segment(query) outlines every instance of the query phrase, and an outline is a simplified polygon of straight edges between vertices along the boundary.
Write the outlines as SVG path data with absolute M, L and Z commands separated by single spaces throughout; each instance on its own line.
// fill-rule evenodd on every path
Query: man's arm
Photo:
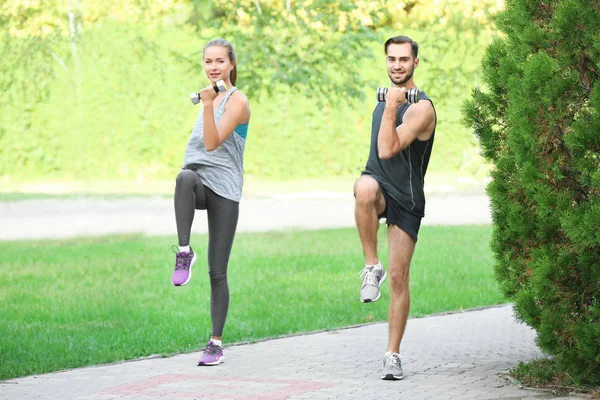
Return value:
M 406 148 L 417 138 L 421 140 L 426 140 L 430 138 L 435 124 L 435 113 L 432 105 L 430 101 L 424 100 L 417 103 L 410 105 L 408 109 L 404 114 L 402 124 L 396 127 L 396 114 L 397 106 L 403 104 L 393 101 L 386 104 L 381 123 L 378 138 L 378 154 L 380 158 L 385 159 L 391 158 Z M 403 99 L 404 97 L 404 89 L 398 89 Z

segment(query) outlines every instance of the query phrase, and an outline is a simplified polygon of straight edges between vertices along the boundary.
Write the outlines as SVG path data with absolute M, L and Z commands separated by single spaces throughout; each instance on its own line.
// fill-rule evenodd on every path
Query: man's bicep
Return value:
M 402 123 L 396 128 L 396 132 L 399 138 L 401 145 L 401 150 L 403 150 L 411 144 L 420 134 L 421 127 L 421 122 L 418 116 L 419 113 L 414 110 L 409 109 L 404 115 Z
M 423 103 L 423 112 L 418 115 L 415 128 L 418 132 L 417 137 L 421 140 L 427 140 L 431 135 L 435 129 L 436 117 L 435 111 L 431 102 L 427 101 Z
M 405 113 L 402 124 L 397 129 L 398 134 L 403 136 L 411 142 L 420 135 L 426 134 L 430 129 L 431 121 L 435 118 L 430 105 L 424 104 L 419 104 L 418 107 L 411 108 Z

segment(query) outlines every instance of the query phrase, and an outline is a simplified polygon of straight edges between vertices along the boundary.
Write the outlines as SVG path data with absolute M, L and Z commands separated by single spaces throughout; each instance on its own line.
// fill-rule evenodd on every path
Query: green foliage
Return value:
M 411 35 L 421 46 L 417 83 L 434 99 L 440 120 L 430 172 L 477 174 L 484 170 L 473 137 L 459 122 L 460 102 L 469 94 L 464 89 L 479 81 L 478 61 L 493 33 L 494 1 L 487 0 L 477 7 L 466 7 L 449 0 L 438 3 L 417 0 L 408 4 L 361 1 L 252 1 L 248 0 L 147 2 L 139 0 L 116 0 L 95 3 L 75 1 L 71 2 L 16 1 L 0 6 L 0 21 L 2 30 L 0 84 L 4 92 L 0 102 L 0 175 L 6 180 L 163 180 L 175 177 L 198 109 L 192 106 L 186 95 L 206 84 L 201 61 L 202 46 L 210 37 L 225 36 L 233 42 L 238 54 L 238 86 L 250 96 L 252 113 L 245 165 L 246 175 L 260 179 L 354 176 L 364 167 L 370 136 L 370 124 L 375 87 L 388 85 L 382 46 L 384 38 L 401 33 Z M 72 8 L 75 22 L 71 28 L 68 15 Z
M 381 17 L 374 10 L 383 9 L 384 1 L 374 0 L 370 10 L 353 1 L 343 0 L 313 0 L 304 2 L 263 1 L 239 0 L 215 0 L 211 17 L 204 21 L 213 26 L 219 36 L 229 38 L 234 43 L 245 43 L 239 57 L 241 81 L 250 97 L 271 96 L 281 93 L 281 86 L 289 90 L 295 95 L 311 98 L 330 104 L 349 102 L 364 95 L 361 89 L 367 83 L 355 65 L 362 60 L 374 56 L 368 44 L 382 38 L 373 28 Z
M 528 363 L 521 363 L 515 368 L 510 371 L 510 375 L 521 382 L 525 387 L 550 390 L 553 395 L 563 397 L 576 392 L 589 394 L 584 398 L 590 398 L 594 399 L 599 397 L 593 395 L 593 388 L 578 384 L 566 373 L 557 365 L 554 359 L 544 359 L 546 358 L 532 361 Z
M 507 9 L 498 17 L 498 25 L 506 36 L 490 45 L 483 63 L 487 91 L 476 89 L 464 108 L 465 122 L 473 129 L 482 146 L 482 153 L 494 166 L 488 191 L 491 198 L 494 226 L 492 245 L 497 261 L 495 270 L 504 292 L 514 300 L 518 317 L 536 329 L 540 347 L 554 356 L 558 366 L 580 382 L 600 384 L 600 134 L 600 49 L 598 35 L 600 24 L 600 8 L 595 0 L 565 0 L 543 1 L 507 1 Z
M 35 109 L 48 95 L 55 78 L 56 64 L 46 62 L 47 59 L 51 59 L 52 50 L 35 38 L 30 37 L 14 41 L 9 35 L 0 36 L 0 90 L 2 94 L 0 98 L 0 144 L 2 148 L 0 152 L 0 171 L 16 168 L 19 164 L 11 155 L 30 153 L 29 142 L 23 138 L 33 134 Z M 45 132 L 40 132 L 37 143 L 47 143 L 49 139 Z M 39 150 L 36 156 L 40 157 Z

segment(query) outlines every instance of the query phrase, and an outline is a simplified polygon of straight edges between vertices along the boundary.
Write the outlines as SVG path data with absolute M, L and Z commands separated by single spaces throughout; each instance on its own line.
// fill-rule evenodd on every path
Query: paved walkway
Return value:
M 409 320 L 403 344 L 405 380 L 398 382 L 380 381 L 381 360 L 386 343 L 388 325 L 383 323 L 313 334 L 302 335 L 225 348 L 226 362 L 219 367 L 195 367 L 198 353 L 85 368 L 0 382 L 0 399 L 104 400 L 181 399 L 261 400 L 388 399 L 543 399 L 553 397 L 546 393 L 521 389 L 499 375 L 518 364 L 542 356 L 534 342 L 534 332 L 513 318 L 510 306 Z M 38 200 L 0 203 L 0 240 L 52 238 L 113 233 L 143 232 L 149 234 L 176 234 L 171 199 L 155 197 L 104 201 L 96 199 Z M 354 226 L 352 195 L 337 193 L 314 192 L 310 193 L 248 198 L 242 202 L 239 231 L 261 231 L 274 229 L 344 227 Z M 429 197 L 424 224 L 490 224 L 489 202 L 485 195 L 448 194 Z M 206 232 L 205 213 L 197 213 L 193 232 Z M 383 306 L 377 302 L 364 307 Z
M 391 399 L 551 399 L 551 394 L 521 389 L 500 375 L 521 362 L 542 356 L 534 343 L 534 331 L 514 321 L 511 305 L 494 308 L 409 320 L 403 344 L 404 381 L 380 381 L 382 351 L 385 347 L 388 325 L 384 323 L 265 341 L 252 344 L 225 347 L 226 362 L 217 367 L 197 367 L 195 363 L 200 353 L 180 355 L 168 358 L 156 358 L 29 377 L 0 383 L 0 399 L 75 400 L 93 399 L 104 400 L 181 399 L 260 400 Z
M 0 202 L 0 240 L 39 239 L 140 232 L 152 235 L 176 235 L 176 231 L 172 199 L 163 197 L 134 197 L 111 200 L 102 200 L 94 198 L 55 199 Z M 296 228 L 312 229 L 346 227 L 354 227 L 354 199 L 352 193 L 326 192 L 307 192 L 244 198 L 241 203 L 238 231 L 260 231 Z M 464 195 L 454 193 L 428 196 L 426 214 L 423 225 L 489 224 L 491 220 L 487 195 L 482 194 Z M 206 212 L 197 212 L 193 227 L 193 233 L 205 233 L 207 228 Z

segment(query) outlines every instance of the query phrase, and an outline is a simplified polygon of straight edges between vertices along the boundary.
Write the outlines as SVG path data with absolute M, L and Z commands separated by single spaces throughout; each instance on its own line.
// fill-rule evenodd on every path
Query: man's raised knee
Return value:
M 354 189 L 354 193 L 357 203 L 366 204 L 375 204 L 379 191 L 380 191 L 378 182 L 375 179 L 368 176 L 362 176 L 355 182 Z

